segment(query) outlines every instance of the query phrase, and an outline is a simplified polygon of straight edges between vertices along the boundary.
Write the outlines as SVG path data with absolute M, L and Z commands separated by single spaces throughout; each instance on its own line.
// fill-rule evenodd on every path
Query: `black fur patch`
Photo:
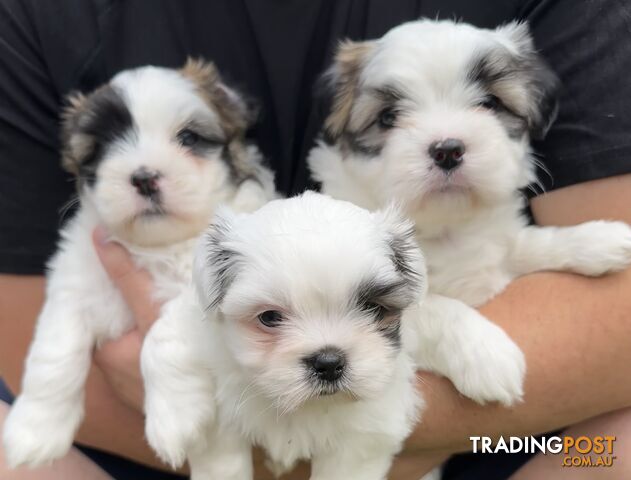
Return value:
M 395 235 L 389 239 L 388 243 L 392 253 L 391 258 L 397 271 L 411 284 L 413 289 L 417 291 L 422 289 L 424 280 L 423 275 L 414 268 L 414 262 L 417 255 L 418 246 L 415 241 L 415 231 L 413 226 L 412 226 L 401 235 Z
M 406 281 L 402 280 L 386 283 L 380 283 L 373 279 L 360 283 L 354 296 L 357 305 L 363 308 L 366 304 L 373 303 L 377 303 L 393 309 L 401 309 L 407 307 L 407 294 L 409 287 Z
M 380 283 L 373 279 L 361 283 L 357 288 L 353 298 L 356 306 L 359 310 L 374 316 L 377 330 L 392 343 L 395 347 L 399 347 L 401 342 L 400 335 L 400 321 L 401 311 L 408 306 L 410 295 L 410 285 L 404 280 L 386 283 Z M 380 308 L 382 311 L 375 310 Z
M 404 92 L 400 89 L 393 85 L 387 85 L 370 91 L 372 106 L 367 110 L 367 116 L 363 121 L 361 127 L 355 130 L 348 129 L 348 124 L 339 137 L 342 148 L 353 153 L 369 157 L 375 157 L 380 155 L 389 131 L 379 126 L 379 115 L 383 110 L 388 109 L 400 113 L 396 103 L 406 98 Z M 364 99 L 355 101 L 366 101 L 366 97 Z
M 231 151 L 229 145 L 224 145 L 221 151 L 221 160 L 228 166 L 230 173 L 230 178 L 235 184 L 239 185 L 245 181 L 251 179 L 259 180 L 256 177 L 252 172 L 244 171 L 244 169 L 240 168 L 240 162 L 237 161 Z
M 558 94 L 560 86 L 560 82 L 557 76 L 536 52 L 531 50 L 523 51 L 515 55 L 502 47 L 483 52 L 473 61 L 469 69 L 467 77 L 469 81 L 477 84 L 485 91 L 498 97 L 501 103 L 496 110 L 498 117 L 505 126 L 509 135 L 513 138 L 518 138 L 528 131 L 533 139 L 539 139 L 543 138 L 556 117 L 558 106 Z M 506 87 L 512 84 L 526 93 L 528 106 L 524 108 L 515 108 Z
M 63 129 L 64 153 L 64 163 L 67 168 L 77 175 L 79 182 L 85 182 L 90 186 L 95 182 L 98 166 L 109 144 L 116 140 L 132 134 L 134 129 L 133 120 L 125 102 L 117 90 L 109 85 L 98 89 L 88 96 L 78 101 L 65 112 Z
M 394 318 L 390 318 L 387 322 L 382 321 L 378 328 L 379 332 L 397 349 L 401 347 L 401 334 L 400 330 L 401 324 L 400 312 L 398 312 Z
M 355 154 L 371 157 L 375 157 L 380 155 L 383 145 L 379 144 L 375 144 L 369 141 L 373 135 L 364 131 L 358 133 L 346 131 L 341 134 L 340 139 L 344 148 Z
M 406 96 L 403 90 L 399 88 L 395 85 L 385 85 L 385 86 L 375 89 L 375 94 L 386 104 L 393 104 L 407 97 Z
M 206 240 L 205 245 L 207 250 L 206 269 L 205 274 L 210 275 L 209 290 L 205 292 L 208 299 L 208 303 L 205 307 L 207 310 L 215 308 L 221 303 L 229 287 L 236 276 L 236 270 L 237 264 L 240 258 L 240 254 L 224 245 L 225 241 L 230 230 L 230 226 L 227 221 L 217 220 L 206 233 Z

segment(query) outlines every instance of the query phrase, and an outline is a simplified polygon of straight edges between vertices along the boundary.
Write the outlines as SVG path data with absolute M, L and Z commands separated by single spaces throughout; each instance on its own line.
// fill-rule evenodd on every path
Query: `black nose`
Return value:
M 158 193 L 159 189 L 158 180 L 161 176 L 159 172 L 149 170 L 144 167 L 141 167 L 133 172 L 130 179 L 131 184 L 135 187 L 138 193 L 143 196 L 149 197 Z
M 338 379 L 342 376 L 346 363 L 345 354 L 338 349 L 331 347 L 327 347 L 304 359 L 309 368 L 311 368 L 318 378 L 323 381 L 332 382 Z
M 442 169 L 446 171 L 449 171 L 458 167 L 462 163 L 465 150 L 464 144 L 461 140 L 450 138 L 440 141 L 434 142 L 429 146 L 428 153 L 433 159 L 435 164 Z

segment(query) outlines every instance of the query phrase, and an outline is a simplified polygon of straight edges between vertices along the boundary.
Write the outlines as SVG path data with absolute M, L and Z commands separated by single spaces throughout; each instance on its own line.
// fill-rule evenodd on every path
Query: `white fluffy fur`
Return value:
M 377 89 L 394 85 L 405 96 L 395 104 L 400 112 L 393 127 L 381 133 L 380 150 L 375 156 L 347 148 L 343 135 L 326 144 L 322 141 L 310 154 L 309 162 L 314 178 L 322 183 L 322 192 L 376 210 L 394 199 L 416 223 L 418 241 L 426 257 L 430 293 L 425 305 L 432 312 L 416 324 L 420 341 L 417 350 L 418 366 L 446 373 L 460 391 L 479 402 L 498 400 L 509 405 L 521 398 L 525 367 L 522 353 L 502 331 L 463 303 L 477 307 L 503 290 L 514 277 L 541 270 L 561 270 L 596 276 L 626 268 L 631 259 L 631 228 L 622 222 L 593 221 L 574 227 L 531 227 L 522 213 L 524 202 L 519 190 L 534 181 L 534 160 L 530 152 L 528 132 L 512 137 L 498 115 L 480 104 L 490 92 L 523 117 L 524 123 L 543 122 L 538 113 L 541 90 L 529 91 L 520 83 L 528 72 L 506 78 L 496 91 L 487 92 L 468 75 L 477 58 L 488 53 L 497 67 L 508 52 L 519 58 L 537 58 L 526 25 L 512 24 L 491 31 L 453 22 L 424 20 L 400 25 L 380 39 L 353 49 L 353 45 L 343 47 L 330 75 L 335 88 L 353 93 L 347 119 L 342 109 L 331 114 L 339 126 L 343 119 L 346 131 L 375 121 L 379 112 L 366 107 Z M 462 165 L 447 174 L 435 166 L 428 153 L 430 143 L 448 138 L 462 139 L 466 149 Z M 335 83 L 344 74 L 342 62 L 350 57 L 359 72 L 353 88 Z
M 94 346 L 104 341 L 118 337 L 134 325 L 131 313 L 99 262 L 91 240 L 91 232 L 99 223 L 112 233 L 112 239 L 122 243 L 129 249 L 137 266 L 146 269 L 154 278 L 156 299 L 163 300 L 175 297 L 190 280 L 195 239 L 207 225 L 218 204 L 225 203 L 238 210 L 252 210 L 274 196 L 272 172 L 264 171 L 260 181 L 248 180 L 238 185 L 230 179 L 228 167 L 215 151 L 203 157 L 193 154 L 175 142 L 176 133 L 194 116 L 204 118 L 217 129 L 221 129 L 215 111 L 201 99 L 195 85 L 175 70 L 150 67 L 120 73 L 110 82 L 122 95 L 135 123 L 135 133 L 117 141 L 109 147 L 98 168 L 94 186 L 84 184 L 79 193 L 81 204 L 76 216 L 63 228 L 58 251 L 49 263 L 45 304 L 37 322 L 35 335 L 28 355 L 21 393 L 16 400 L 6 421 L 3 436 L 6 461 L 13 467 L 24 464 L 36 466 L 63 456 L 69 448 L 83 417 L 84 386 Z M 167 214 L 145 218 L 142 213 L 148 206 L 148 200 L 138 194 L 130 182 L 130 174 L 140 166 L 159 170 L 162 207 Z M 248 153 L 254 163 L 260 162 L 259 153 L 252 146 Z M 69 142 L 83 142 L 82 138 L 71 136 Z
M 409 226 L 393 211 L 370 213 L 351 204 L 309 192 L 300 197 L 272 202 L 252 214 L 232 216 L 224 214 L 197 253 L 196 282 L 198 292 L 188 291 L 170 303 L 145 338 L 141 359 L 146 391 L 147 439 L 164 460 L 178 466 L 188 455 L 193 479 L 251 480 L 252 476 L 250 445 L 259 445 L 266 451 L 273 471 L 282 474 L 302 458 L 312 462 L 312 480 L 384 480 L 391 462 L 414 424 L 418 404 L 413 361 L 404 348 L 398 347 L 376 329 L 380 323 L 353 305 L 353 294 L 362 281 L 390 282 L 403 280 L 403 274 L 395 268 L 389 242 L 393 237 L 405 244 L 406 257 L 422 283 L 401 287 L 407 292 L 397 300 L 402 308 L 418 303 L 424 292 L 424 268 L 420 250 L 402 234 Z M 301 359 L 327 345 L 343 349 L 348 360 L 344 387 L 334 395 L 318 396 L 307 377 Z M 285 316 L 280 327 L 262 327 L 256 316 L 264 310 L 281 310 Z M 219 266 L 211 253 L 217 249 L 216 234 L 224 237 L 219 242 L 235 260 Z M 225 278 L 231 278 L 218 305 L 210 308 Z M 402 315 L 403 345 L 407 340 L 409 316 Z

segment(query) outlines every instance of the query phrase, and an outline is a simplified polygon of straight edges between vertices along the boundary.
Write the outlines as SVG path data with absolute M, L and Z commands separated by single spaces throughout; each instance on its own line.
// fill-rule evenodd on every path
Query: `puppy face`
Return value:
M 399 352 L 401 312 L 424 293 L 424 264 L 420 251 L 413 242 L 411 223 L 400 220 L 395 211 L 372 213 L 350 204 L 312 193 L 299 197 L 271 202 L 253 214 L 219 217 L 206 235 L 196 258 L 195 279 L 202 304 L 217 313 L 226 342 L 231 355 L 251 384 L 270 400 L 280 412 L 292 411 L 307 402 L 316 401 L 324 396 L 343 399 L 359 399 L 375 397 L 381 393 L 392 377 Z
M 325 124 L 327 140 L 341 147 L 349 171 L 357 180 L 369 185 L 386 199 L 396 197 L 410 212 L 435 211 L 446 214 L 501 202 L 534 180 L 533 165 L 529 153 L 529 139 L 543 137 L 556 113 L 556 93 L 558 82 L 555 76 L 536 54 L 526 25 L 513 23 L 495 30 L 486 30 L 452 22 L 423 20 L 396 27 L 378 41 L 342 44 L 327 78 L 334 91 L 332 110 Z
M 190 60 L 183 69 L 177 70 L 153 67 L 144 67 L 120 73 L 109 83 L 86 96 L 76 95 L 70 98 L 70 106 L 64 114 L 63 131 L 63 165 L 76 176 L 81 200 L 93 205 L 102 221 L 110 231 L 129 242 L 141 245 L 164 245 L 195 236 L 206 226 L 216 204 L 226 198 L 249 173 L 244 161 L 243 135 L 248 121 L 248 113 L 244 103 L 236 93 L 223 84 L 212 64 Z

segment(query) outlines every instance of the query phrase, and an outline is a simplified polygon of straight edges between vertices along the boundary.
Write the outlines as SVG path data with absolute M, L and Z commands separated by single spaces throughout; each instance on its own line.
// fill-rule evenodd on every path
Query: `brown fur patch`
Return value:
M 62 166 L 65 170 L 74 175 L 79 175 L 80 155 L 77 155 L 75 145 L 72 145 L 73 141 L 72 137 L 77 127 L 77 123 L 80 115 L 86 109 L 87 101 L 87 97 L 83 94 L 79 92 L 72 92 L 66 98 L 67 104 L 62 111 L 61 116 L 62 126 L 61 131 L 62 151 L 61 160 Z M 89 148 L 87 140 L 85 148 Z
M 344 41 L 339 46 L 335 57 L 334 64 L 330 72 L 334 90 L 334 96 L 331 111 L 325 122 L 325 128 L 333 138 L 337 138 L 342 133 L 348 122 L 351 113 L 353 102 L 357 93 L 358 81 L 361 70 L 369 53 L 374 49 L 375 45 L 373 41 L 358 42 Z
M 218 114 L 221 126 L 229 139 L 243 135 L 250 121 L 248 109 L 245 103 L 238 94 L 225 85 L 222 81 L 218 71 L 214 64 L 200 59 L 189 58 L 180 72 L 183 76 L 195 83 L 201 96 L 212 109 Z

